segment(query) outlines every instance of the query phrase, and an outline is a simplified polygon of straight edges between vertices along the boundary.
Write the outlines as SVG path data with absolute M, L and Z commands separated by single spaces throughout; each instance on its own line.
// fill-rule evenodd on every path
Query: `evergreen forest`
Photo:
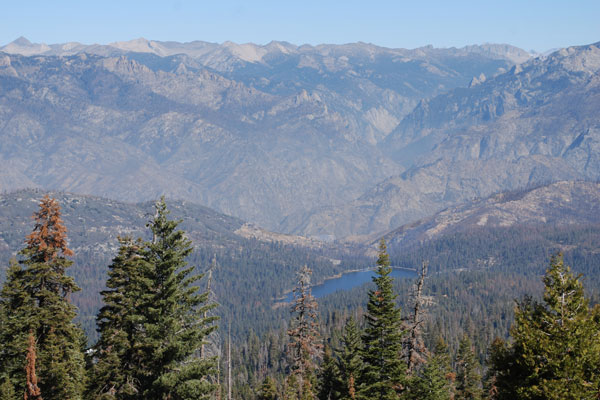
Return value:
M 600 310 L 598 303 L 598 282 L 594 272 L 600 257 L 595 246 L 600 231 L 599 227 L 519 227 L 468 231 L 409 247 L 388 246 L 383 238 L 378 243 L 373 282 L 318 299 L 311 294 L 313 283 L 341 270 L 326 268 L 328 256 L 343 259 L 345 269 L 363 268 L 371 261 L 363 256 L 315 251 L 311 256 L 283 243 L 272 243 L 267 253 L 251 240 L 235 244 L 236 252 L 227 247 L 195 248 L 181 220 L 173 217 L 163 197 L 153 205 L 143 235 L 120 235 L 114 257 L 107 261 L 105 278 L 96 292 L 102 306 L 84 310 L 76 308 L 72 298 L 83 295 L 78 284 L 77 262 L 58 200 L 45 195 L 33 216 L 33 226 L 17 256 L 10 260 L 0 295 L 0 399 L 99 399 L 249 399 L 314 400 L 355 399 L 597 399 L 600 395 Z M 244 284 L 233 274 L 243 258 L 257 267 Z M 394 267 L 415 268 L 415 279 L 394 280 L 390 275 Z M 279 296 L 292 286 L 292 303 L 285 303 Z M 275 270 L 266 270 L 263 265 L 279 265 Z M 275 259 L 260 261 L 270 254 Z

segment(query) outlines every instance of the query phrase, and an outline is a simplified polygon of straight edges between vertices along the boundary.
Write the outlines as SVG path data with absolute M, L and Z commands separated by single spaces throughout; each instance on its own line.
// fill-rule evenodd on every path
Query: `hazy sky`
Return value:
M 552 48 L 591 43 L 600 41 L 600 0 L 494 0 L 463 1 L 457 0 L 431 1 L 324 0 L 230 1 L 145 0 L 97 1 L 82 0 L 72 1 L 53 0 L 35 1 L 22 0 L 3 2 L 0 29 L 0 45 L 4 45 L 20 36 L 24 36 L 33 42 L 56 43 L 72 41 L 103 44 L 142 37 L 158 40 L 223 42 L 229 40 L 239 43 L 252 42 L 262 45 L 276 39 L 296 44 L 343 43 L 362 41 L 388 47 L 413 48 L 430 44 L 439 47 L 461 46 L 487 42 L 512 44 L 528 50 L 544 51 Z

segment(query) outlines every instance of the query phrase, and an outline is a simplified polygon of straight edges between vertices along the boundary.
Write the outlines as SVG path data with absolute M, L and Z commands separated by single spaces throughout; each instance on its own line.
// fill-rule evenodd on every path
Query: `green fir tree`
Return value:
M 36 372 L 44 399 L 70 400 L 81 399 L 86 380 L 84 366 L 83 347 L 85 340 L 83 332 L 73 321 L 76 316 L 76 309 L 70 300 L 71 294 L 79 290 L 73 279 L 66 274 L 67 269 L 74 263 L 66 258 L 74 254 L 67 246 L 66 229 L 60 216 L 60 206 L 56 200 L 45 196 L 41 201 L 39 210 L 34 215 L 35 226 L 32 232 L 26 239 L 26 247 L 21 251 L 19 264 L 12 263 L 7 274 L 7 279 L 0 294 L 0 341 L 2 347 L 0 353 L 0 370 L 11 380 L 17 393 L 25 393 L 26 380 L 25 367 L 30 334 L 36 339 L 37 363 Z
M 410 389 L 407 398 L 417 400 L 451 400 L 452 396 L 452 381 L 453 377 L 448 349 L 442 338 L 439 338 L 433 353 L 428 359 L 423 369 L 411 380 Z
M 199 293 L 199 281 L 203 275 L 194 274 L 194 267 L 187 265 L 186 258 L 193 252 L 191 241 L 185 237 L 184 232 L 177 229 L 180 221 L 168 220 L 169 211 L 163 198 L 155 204 L 156 215 L 148 225 L 152 233 L 152 241 L 147 244 L 146 257 L 151 266 L 148 278 L 151 289 L 147 296 L 148 302 L 141 306 L 142 311 L 144 335 L 140 347 L 142 354 L 142 364 L 146 369 L 146 375 L 139 378 L 143 392 L 143 399 L 154 400 L 185 400 L 210 398 L 216 389 L 213 378 L 216 373 L 216 357 L 201 357 L 201 349 L 209 334 L 216 329 L 215 323 L 217 316 L 207 316 L 206 312 L 216 306 L 208 301 L 209 292 Z
M 471 341 L 465 333 L 460 341 L 457 355 L 456 364 L 457 371 L 456 376 L 456 391 L 455 400 L 478 400 L 482 398 L 481 377 L 478 372 L 479 367 Z
M 141 312 L 149 302 L 148 295 L 151 291 L 152 283 L 148 278 L 151 271 L 151 264 L 147 261 L 145 246 L 141 239 L 134 241 L 129 238 L 119 238 L 120 249 L 109 268 L 107 285 L 107 290 L 101 292 L 104 304 L 97 317 L 97 322 L 100 338 L 94 349 L 88 397 L 92 399 L 141 399 L 143 389 L 140 384 L 145 374 L 141 350 L 142 342 L 145 337 L 144 326 L 145 319 Z
M 332 350 L 330 346 L 325 346 L 319 379 L 319 391 L 317 396 L 319 400 L 337 400 L 341 398 L 341 387 L 340 374 L 335 356 L 332 354 Z
M 554 400 L 597 399 L 600 392 L 600 312 L 598 307 L 590 308 L 579 277 L 572 274 L 569 267 L 565 266 L 561 255 L 554 256 L 544 278 L 545 290 L 542 304 L 527 297 L 518 303 L 515 312 L 515 322 L 511 330 L 512 343 L 508 344 L 498 340 L 494 342 L 491 351 L 491 368 L 493 376 L 494 398 L 499 399 L 547 399 Z
M 338 362 L 338 368 L 340 372 L 340 392 L 341 399 L 348 400 L 352 400 L 356 399 L 357 393 L 357 386 L 361 379 L 361 372 L 363 367 L 362 356 L 361 358 L 362 346 L 361 337 L 354 317 L 350 317 L 346 323 L 343 332 L 341 340 L 343 346 L 339 352 L 340 356 Z
M 393 279 L 389 276 L 392 270 L 390 264 L 385 242 L 382 238 L 380 245 L 376 274 L 373 280 L 376 286 L 375 290 L 370 290 L 367 307 L 366 322 L 366 327 L 363 337 L 363 354 L 364 368 L 361 376 L 359 398 L 370 399 L 387 400 L 398 399 L 404 388 L 406 377 L 406 365 L 401 359 L 403 332 L 400 310 L 396 303 L 396 296 L 393 292 Z

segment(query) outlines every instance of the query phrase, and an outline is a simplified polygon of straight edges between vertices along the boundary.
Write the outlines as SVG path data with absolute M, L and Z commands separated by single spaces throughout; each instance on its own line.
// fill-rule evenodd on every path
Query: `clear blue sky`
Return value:
M 600 0 L 494 0 L 463 1 L 457 0 L 432 1 L 322 0 L 233 1 L 171 0 L 156 1 L 120 0 L 34 1 L 3 1 L 0 28 L 0 45 L 4 45 L 20 36 L 24 36 L 33 42 L 56 43 L 72 41 L 103 44 L 142 37 L 149 39 L 184 41 L 201 40 L 213 42 L 233 41 L 239 43 L 251 42 L 265 44 L 272 40 L 284 40 L 295 44 L 344 43 L 361 41 L 389 47 L 413 48 L 430 44 L 439 47 L 461 46 L 487 42 L 512 44 L 530 50 L 544 51 L 552 48 L 591 43 L 600 41 Z

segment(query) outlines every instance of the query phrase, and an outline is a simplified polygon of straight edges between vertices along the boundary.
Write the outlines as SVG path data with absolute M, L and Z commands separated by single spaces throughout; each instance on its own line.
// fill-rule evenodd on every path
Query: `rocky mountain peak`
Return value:
M 14 44 L 15 46 L 26 47 L 33 45 L 32 44 L 28 39 L 23 36 L 21 36 L 10 43 Z
M 139 38 L 128 41 L 114 42 L 107 45 L 121 50 L 130 52 L 153 53 L 156 51 L 151 41 L 141 37 Z
M 480 81 L 512 66 L 513 62 L 500 56 L 454 49 L 425 48 L 418 51 L 388 48 L 362 43 L 297 47 L 286 42 L 272 42 L 266 45 L 226 43 L 222 45 L 198 41 L 185 43 L 153 41 L 142 38 L 108 45 L 56 45 L 32 58 L 14 54 L 4 58 L 0 82 L 0 163 L 0 187 L 5 190 L 24 185 L 66 190 L 132 201 L 151 199 L 163 194 L 204 204 L 273 230 L 292 231 L 303 224 L 293 223 L 291 215 L 302 219 L 315 208 L 334 207 L 363 197 L 370 187 L 404 171 L 405 166 L 387 155 L 386 136 L 394 136 L 400 122 L 421 101 L 457 88 L 465 88 L 474 75 Z M 435 200 L 405 199 L 409 212 L 415 204 L 428 204 L 428 212 L 439 206 Z M 349 229 L 339 229 L 342 236 L 362 223 L 362 216 L 349 218 Z M 422 101 L 431 109 L 422 115 L 435 114 L 437 109 L 430 101 Z M 486 90 L 492 77 L 471 89 Z M 448 190 L 447 199 L 460 199 L 453 190 Z M 489 110 L 491 115 L 500 115 L 501 106 Z M 406 152 L 420 155 L 418 146 Z M 327 216 L 313 226 L 332 219 Z M 416 135 L 427 136 L 422 131 L 415 129 Z M 581 145 L 568 152 L 576 154 Z
M 507 44 L 484 43 L 480 45 L 474 45 L 466 46 L 462 48 L 466 51 L 480 54 L 484 54 L 491 57 L 497 57 L 509 59 L 515 63 L 518 64 L 525 62 L 532 58 L 532 54 L 520 48 Z
M 516 65 L 506 73 L 489 78 L 482 82 L 479 78 L 473 79 L 469 88 L 458 88 L 420 102 L 379 145 L 388 156 L 407 167 L 407 171 L 381 182 L 350 203 L 316 211 L 302 221 L 294 221 L 295 231 L 310 235 L 334 235 L 339 238 L 353 234 L 365 234 L 411 222 L 444 208 L 474 198 L 482 198 L 499 191 L 512 190 L 560 180 L 586 180 L 597 181 L 600 177 L 600 117 L 597 111 L 600 107 L 600 49 L 595 45 L 572 47 Z

